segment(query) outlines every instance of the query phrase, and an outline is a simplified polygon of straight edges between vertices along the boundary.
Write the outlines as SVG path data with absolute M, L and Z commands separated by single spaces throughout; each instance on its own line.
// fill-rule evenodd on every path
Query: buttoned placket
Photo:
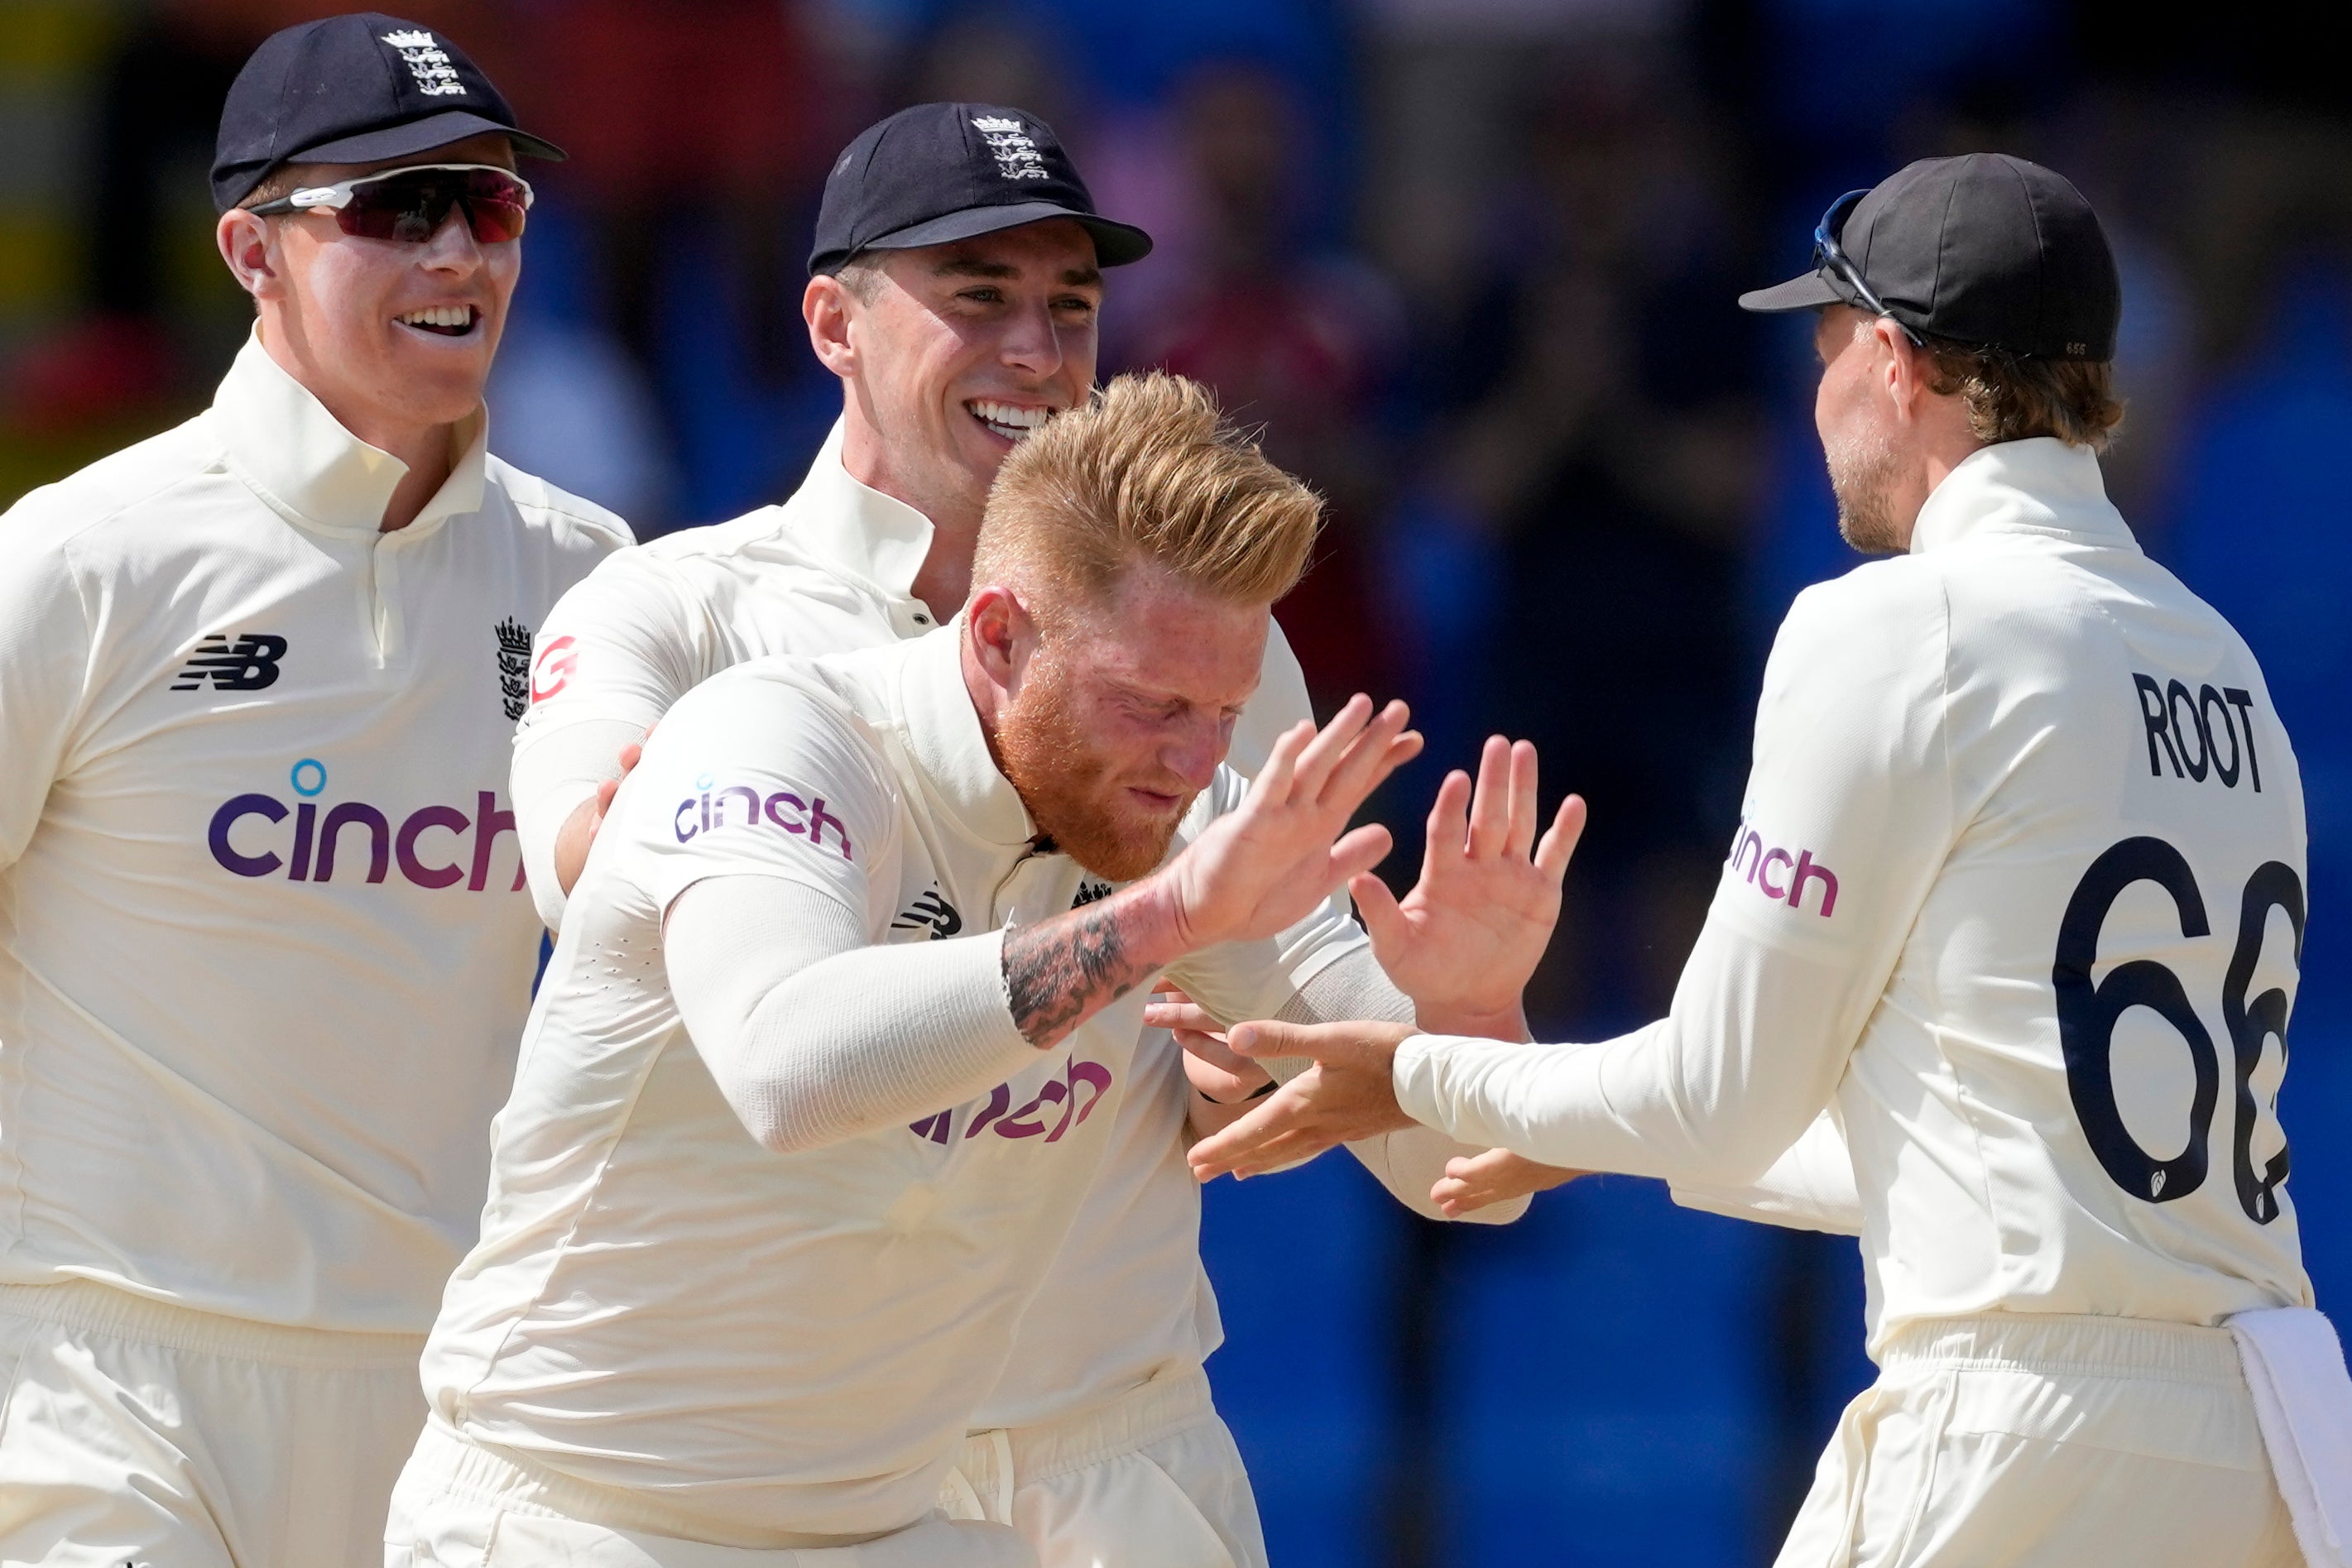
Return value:
M 995 925 L 1005 929 L 1016 924 L 1015 915 L 1020 914 L 1024 894 L 1036 889 L 1040 878 L 1048 876 L 1054 868 L 1052 863 L 1061 858 L 1058 852 L 1043 841 L 1032 841 L 1012 863 L 999 880 L 992 897 L 992 913 Z M 1026 924 L 1034 924 L 1060 911 L 1031 911 Z

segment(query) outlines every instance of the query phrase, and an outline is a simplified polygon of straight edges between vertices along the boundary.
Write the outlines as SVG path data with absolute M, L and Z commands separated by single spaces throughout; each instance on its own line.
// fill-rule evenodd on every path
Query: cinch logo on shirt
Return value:
M 294 765 L 289 782 L 299 801 L 292 807 L 270 794 L 243 793 L 223 803 L 211 817 L 207 842 L 215 861 L 235 874 L 254 879 L 273 875 L 283 867 L 288 881 L 323 883 L 333 881 L 341 852 L 346 882 L 359 873 L 358 846 L 364 846 L 366 883 L 383 883 L 395 863 L 406 882 L 433 890 L 464 883 L 468 892 L 485 891 L 495 841 L 514 829 L 513 812 L 499 810 L 494 792 L 478 791 L 475 816 L 449 805 L 426 805 L 408 814 L 395 829 L 388 813 L 362 801 L 338 801 L 320 813 L 328 771 L 317 759 L 305 758 Z M 295 821 L 289 835 L 242 825 L 256 817 L 276 825 L 290 817 Z M 526 886 L 523 868 L 518 863 L 509 893 Z M 286 848 L 239 849 L 235 840 Z M 353 827 L 363 831 L 357 840 L 346 835 Z M 446 841 L 426 835 L 449 834 Z
M 1089 1061 L 1067 1061 L 1062 1077 L 1047 1082 L 1029 1102 L 1007 1113 L 1013 1101 L 1009 1084 L 1000 1083 L 961 1132 L 965 1141 L 992 1130 L 1002 1138 L 1021 1139 L 1042 1136 L 1047 1145 L 1057 1141 L 1073 1127 L 1082 1124 L 1112 1086 L 1113 1075 L 1108 1067 Z M 958 1111 L 950 1109 L 909 1125 L 917 1136 L 940 1145 L 950 1144 Z M 1079 1092 L 1082 1086 L 1091 1090 L 1081 1105 Z
M 1794 909 L 1801 909 L 1801 894 L 1809 884 L 1818 880 L 1821 889 L 1818 915 L 1825 919 L 1832 915 L 1838 894 L 1838 878 L 1825 866 L 1816 862 L 1809 851 L 1801 851 L 1793 857 L 1784 849 L 1766 846 L 1758 832 L 1743 818 L 1729 861 L 1732 870 L 1769 897 Z
M 831 828 L 844 861 L 853 861 L 851 841 L 843 820 L 827 812 L 821 795 L 806 801 L 790 791 L 778 791 L 762 798 L 757 790 L 744 784 L 714 789 L 714 777 L 707 774 L 696 781 L 698 793 L 681 801 L 674 816 L 674 831 L 681 845 L 702 833 L 730 826 L 730 804 L 734 826 L 771 824 L 792 835 L 806 835 L 812 846 L 825 844 L 825 830 Z

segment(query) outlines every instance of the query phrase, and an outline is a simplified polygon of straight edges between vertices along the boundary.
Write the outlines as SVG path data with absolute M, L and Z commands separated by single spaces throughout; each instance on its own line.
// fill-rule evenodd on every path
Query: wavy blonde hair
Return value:
M 1059 414 L 1008 454 L 992 485 L 976 549 L 973 583 L 1045 580 L 1077 601 L 1099 605 L 1133 565 L 1154 564 L 1192 588 L 1230 602 L 1270 605 L 1288 592 L 1305 571 L 1324 507 L 1315 491 L 1266 459 L 1256 442 L 1226 421 L 1208 388 L 1180 375 L 1152 371 L 1118 376 L 1081 407 Z

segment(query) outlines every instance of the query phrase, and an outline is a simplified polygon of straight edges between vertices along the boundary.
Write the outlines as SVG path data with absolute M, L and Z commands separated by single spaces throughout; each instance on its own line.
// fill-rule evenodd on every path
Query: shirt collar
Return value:
M 260 344 L 257 329 L 236 356 L 210 409 L 231 470 L 275 511 L 295 524 L 323 532 L 375 536 L 380 530 L 385 508 L 408 469 L 405 462 L 358 439 L 341 424 L 313 393 L 277 363 Z M 456 430 L 463 449 L 446 481 L 404 530 L 411 535 L 481 508 L 486 486 L 487 413 L 479 408 Z
M 2133 534 L 2105 494 L 2096 455 L 2088 447 L 2070 445 L 2053 437 L 2037 437 L 1982 446 L 1955 466 L 1923 505 L 1913 530 L 1911 553 L 1925 553 L 1985 532 L 2026 532 L 2110 546 L 2136 547 Z
M 911 599 L 913 583 L 929 552 L 934 525 L 917 509 L 854 478 L 843 465 L 844 422 L 837 419 L 801 486 L 783 506 L 783 524 L 795 540 L 836 569 L 870 583 L 900 601 Z
M 964 622 L 962 616 L 908 643 L 900 681 L 908 747 L 936 800 L 970 836 L 1006 851 L 1027 847 L 1038 832 L 1013 783 L 999 770 L 963 678 L 961 659 Z

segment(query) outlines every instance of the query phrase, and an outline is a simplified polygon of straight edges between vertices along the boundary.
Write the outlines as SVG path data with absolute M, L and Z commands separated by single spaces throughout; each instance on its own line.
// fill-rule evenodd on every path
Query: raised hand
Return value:
M 1458 769 L 1444 779 L 1427 821 L 1426 849 L 1420 880 L 1401 903 L 1375 875 L 1357 874 L 1349 883 L 1377 959 L 1394 984 L 1412 998 L 1423 1027 L 1440 1032 L 1520 1037 L 1519 995 L 1541 957 L 1558 919 L 1562 878 L 1587 820 L 1583 800 L 1568 795 L 1539 843 L 1536 837 L 1538 764 L 1534 745 L 1496 736 L 1485 742 L 1476 784 Z
M 1390 834 L 1379 825 L 1346 831 L 1346 822 L 1375 786 L 1420 749 L 1421 737 L 1404 730 L 1407 710 L 1398 702 L 1374 716 L 1369 699 L 1358 695 L 1319 733 L 1303 722 L 1282 737 L 1241 806 L 1215 821 L 1162 869 L 1102 900 L 1006 934 L 1001 949 L 1010 1012 L 1024 1036 L 1042 1050 L 1164 966 L 1218 942 L 1270 936 L 1303 917 L 1355 872 L 1367 870 L 1389 852 Z
M 1380 783 L 1421 749 L 1422 737 L 1404 728 L 1409 714 L 1404 704 L 1393 701 L 1374 716 L 1369 697 L 1356 695 L 1318 732 L 1303 721 L 1279 738 L 1240 808 L 1213 821 L 1165 871 L 1180 932 L 1188 949 L 1272 936 L 1307 915 L 1341 883 L 1379 863 L 1392 844 L 1389 831 L 1377 823 L 1345 831 L 1347 821 Z

